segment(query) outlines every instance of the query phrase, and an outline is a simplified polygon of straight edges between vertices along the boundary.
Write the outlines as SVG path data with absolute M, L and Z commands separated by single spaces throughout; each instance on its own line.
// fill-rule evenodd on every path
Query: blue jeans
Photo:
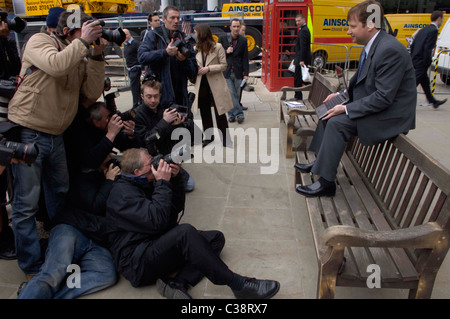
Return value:
M 39 150 L 39 154 L 35 162 L 29 165 L 24 163 L 16 164 L 11 165 L 14 178 L 14 194 L 12 206 L 12 221 L 17 253 L 19 267 L 27 274 L 34 274 L 38 272 L 42 263 L 39 241 L 35 220 L 35 216 L 38 210 L 38 204 L 41 191 L 41 181 L 43 186 L 48 214 L 50 219 L 54 217 L 56 213 L 64 203 L 64 200 L 69 188 L 69 181 L 63 137 L 61 134 L 57 136 L 39 132 L 31 129 L 23 128 L 21 134 L 21 143 L 30 143 L 35 142 Z
M 234 108 L 229 111 L 228 112 L 229 117 L 233 117 L 238 119 L 240 118 L 244 118 L 244 114 L 240 103 L 240 90 L 241 92 L 240 84 L 242 80 L 243 79 L 237 79 L 234 73 L 235 72 L 231 72 L 230 77 L 225 79 L 227 83 L 232 99 Z
M 34 298 L 45 299 L 71 299 L 106 288 L 115 284 L 117 280 L 117 276 L 110 251 L 109 250 L 94 243 L 75 228 L 69 225 L 63 224 L 59 224 L 51 230 L 45 261 L 40 272 L 33 277 L 25 286 L 18 297 L 20 299 L 30 299 Z M 79 281 L 79 288 L 75 286 L 76 281 L 69 277 L 75 275 L 66 268 L 72 264 L 80 266 Z

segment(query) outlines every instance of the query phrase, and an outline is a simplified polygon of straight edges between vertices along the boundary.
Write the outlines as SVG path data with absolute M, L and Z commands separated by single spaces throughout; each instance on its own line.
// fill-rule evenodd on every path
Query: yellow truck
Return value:
M 416 13 L 414 14 L 386 14 L 385 16 L 393 32 L 396 37 L 404 46 L 408 48 L 412 42 L 413 36 L 418 30 L 430 24 L 432 19 L 430 19 L 431 13 Z M 439 34 L 448 19 L 450 14 L 444 14 L 444 20 L 442 26 L 438 30 Z
M 15 15 L 22 17 L 32 17 L 45 16 L 48 14 L 48 10 L 52 7 L 59 6 L 67 9 L 69 6 L 74 5 L 82 8 L 84 12 L 90 15 L 112 15 L 123 14 L 130 10 L 134 9 L 134 0 L 108 0 L 104 1 L 90 0 L 12 0 Z

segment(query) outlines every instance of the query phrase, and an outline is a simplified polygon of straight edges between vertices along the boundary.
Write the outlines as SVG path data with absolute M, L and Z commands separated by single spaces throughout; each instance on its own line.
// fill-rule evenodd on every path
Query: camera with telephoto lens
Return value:
M 3 11 L 0 11 L 0 21 L 2 22 L 6 22 L 7 25 L 9 30 L 14 31 L 18 33 L 22 32 L 25 27 L 27 26 L 27 22 L 23 19 L 19 17 L 15 17 L 12 19 L 8 18 L 8 13 Z
M 134 109 L 131 109 L 124 112 L 121 112 L 117 110 L 117 106 L 115 102 L 115 98 L 119 96 L 121 94 L 117 91 L 104 95 L 104 99 L 106 106 L 106 107 L 110 112 L 110 116 L 116 114 L 120 117 L 122 121 L 125 121 L 134 120 L 136 114 Z M 103 90 L 108 90 L 106 85 L 108 81 L 105 81 L 105 89 Z
M 179 52 L 187 58 L 189 58 L 192 52 L 191 51 L 187 45 L 187 44 L 181 37 L 180 33 L 178 31 L 176 32 L 175 32 L 173 37 L 176 39 L 173 43 L 172 46 L 173 46 L 177 47 Z
M 144 138 L 144 142 L 148 151 L 148 153 L 152 156 L 156 156 L 158 153 L 156 143 L 160 138 L 160 136 L 158 132 L 152 132 L 154 133 L 149 132 L 151 133 L 147 133 Z
M 122 44 L 125 40 L 126 36 L 124 32 L 121 27 L 119 27 L 114 30 L 107 30 L 103 29 L 101 37 L 105 39 L 110 42 L 113 42 L 119 46 L 123 45 Z M 103 20 L 97 20 L 99 21 L 101 26 L 104 27 L 105 25 L 105 21 Z M 92 19 L 90 19 L 92 20 L 88 20 L 88 24 L 96 20 Z M 101 42 L 97 38 L 96 43 L 98 44 Z
M 28 164 L 33 163 L 36 159 L 39 153 L 38 146 L 34 143 L 26 144 L 15 142 L 9 141 L 0 134 L 0 165 L 7 166 L 13 158 L 24 162 Z
M 169 110 L 173 110 L 176 109 L 180 116 L 183 117 L 187 117 L 188 113 L 188 107 L 186 106 L 180 105 L 173 103 L 168 107 Z
M 181 146 L 181 147 L 170 153 L 165 155 L 158 154 L 152 158 L 151 163 L 155 169 L 156 170 L 158 169 L 160 160 L 163 159 L 166 163 L 171 164 L 177 164 L 182 163 L 187 154 L 187 151 L 186 146 Z

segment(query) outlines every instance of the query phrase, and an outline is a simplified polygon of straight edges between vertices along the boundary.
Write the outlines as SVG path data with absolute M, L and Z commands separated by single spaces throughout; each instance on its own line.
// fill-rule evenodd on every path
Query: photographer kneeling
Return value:
M 190 286 L 195 286 L 205 275 L 213 284 L 229 286 L 237 298 L 251 298 L 255 299 L 270 298 L 278 292 L 280 284 L 275 280 L 260 280 L 241 276 L 231 271 L 225 263 L 220 259 L 219 255 L 225 243 L 224 235 L 218 230 L 199 231 L 189 224 L 178 224 L 179 213 L 184 210 L 185 197 L 183 184 L 179 176 L 179 165 L 170 164 L 161 159 L 156 169 L 146 149 L 129 149 L 123 153 L 121 175 L 116 179 L 107 202 L 107 233 L 111 251 L 118 271 L 135 287 L 156 283 L 158 291 L 162 296 L 171 299 L 191 299 L 187 291 Z M 174 271 L 178 271 L 174 278 L 168 278 Z
M 21 73 L 22 81 L 9 104 L 8 119 L 21 126 L 21 143 L 36 142 L 39 152 L 38 158 L 30 165 L 22 163 L 12 165 L 14 180 L 14 196 L 12 208 L 13 229 L 15 234 L 18 263 L 21 269 L 30 277 L 38 272 L 42 263 L 40 245 L 34 217 L 39 208 L 38 206 L 42 182 L 44 189 L 47 210 L 50 218 L 54 217 L 63 204 L 69 188 L 69 179 L 62 133 L 68 128 L 77 113 L 79 92 L 90 98 L 97 99 L 102 95 L 105 72 L 105 64 L 102 54 L 108 43 L 102 36 L 102 28 L 98 20 L 88 24 L 91 17 L 80 11 L 65 12 L 60 15 L 56 32 L 51 35 L 45 32 L 35 34 L 28 40 L 23 55 Z
M 141 142 L 141 146 L 149 148 L 147 141 L 149 136 L 158 133 L 159 138 L 154 143 L 157 152 L 165 155 L 171 153 L 173 147 L 180 141 L 171 139 L 172 132 L 177 128 L 183 128 L 188 130 L 191 135 L 189 128 L 192 120 L 187 118 L 184 111 L 171 107 L 164 109 L 160 103 L 161 93 L 161 83 L 154 80 L 147 80 L 141 84 L 141 90 L 142 104 L 135 109 L 136 114 L 134 120 L 136 125 L 135 132 Z M 181 174 L 184 181 L 185 191 L 189 192 L 193 190 L 195 186 L 194 180 L 185 170 L 181 168 Z M 151 152 L 151 155 L 156 155 L 156 152 Z

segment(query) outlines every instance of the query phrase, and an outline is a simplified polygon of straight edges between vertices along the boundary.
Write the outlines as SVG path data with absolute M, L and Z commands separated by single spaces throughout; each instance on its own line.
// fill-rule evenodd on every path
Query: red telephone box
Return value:
M 308 6 L 309 0 L 299 1 L 266 0 L 264 8 L 263 33 L 262 73 L 261 80 L 270 92 L 278 91 L 284 86 L 294 86 L 293 73 L 288 70 L 289 65 L 294 56 L 295 42 L 298 31 L 295 21 L 296 15 L 302 13 L 306 18 L 308 24 Z

